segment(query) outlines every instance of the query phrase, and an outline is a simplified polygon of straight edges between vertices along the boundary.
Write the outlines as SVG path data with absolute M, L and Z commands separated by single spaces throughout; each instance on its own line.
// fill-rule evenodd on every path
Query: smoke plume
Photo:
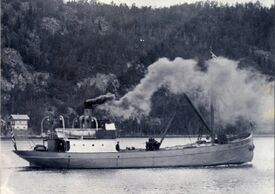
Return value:
M 241 118 L 250 122 L 254 122 L 258 128 L 267 129 L 272 129 L 274 120 L 274 103 L 273 82 L 268 81 L 266 77 L 254 70 L 242 69 L 238 68 L 238 62 L 221 57 L 216 57 L 205 62 L 207 69 L 202 71 L 197 64 L 197 60 L 177 58 L 172 61 L 165 58 L 160 59 L 148 67 L 148 71 L 146 75 L 134 89 L 126 94 L 118 100 L 114 100 L 106 104 L 100 106 L 100 108 L 109 111 L 113 116 L 127 119 L 141 115 L 148 115 L 151 110 L 151 98 L 154 93 L 162 87 L 167 88 L 172 94 L 181 94 L 186 93 L 196 106 L 206 106 L 208 110 L 211 100 L 215 110 L 215 120 L 218 125 L 224 127 L 228 125 L 234 125 Z

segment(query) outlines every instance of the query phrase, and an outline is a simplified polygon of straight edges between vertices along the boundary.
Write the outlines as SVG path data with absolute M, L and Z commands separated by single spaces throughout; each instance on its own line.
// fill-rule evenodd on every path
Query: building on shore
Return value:
M 16 131 L 28 131 L 28 124 L 30 119 L 28 115 L 24 114 L 11 114 L 10 118 L 9 119 L 11 128 Z

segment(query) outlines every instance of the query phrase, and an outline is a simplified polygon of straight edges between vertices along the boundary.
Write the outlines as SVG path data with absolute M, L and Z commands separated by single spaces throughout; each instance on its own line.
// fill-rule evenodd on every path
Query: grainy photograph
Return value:
M 215 1 L 171 0 L 1 0 L 1 118 L 0 163 L 0 194 L 47 194 L 51 193 L 62 194 L 88 193 L 103 194 L 179 194 L 236 194 L 274 194 L 274 121 L 275 29 L 274 24 L 275 8 L 273 0 L 219 0 Z

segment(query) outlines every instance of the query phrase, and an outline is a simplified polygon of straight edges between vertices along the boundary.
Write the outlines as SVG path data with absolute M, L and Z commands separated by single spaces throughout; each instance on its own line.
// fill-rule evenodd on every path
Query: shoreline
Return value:
M 145 135 L 131 135 L 127 136 L 121 136 L 117 137 L 117 139 L 122 138 L 147 138 L 151 136 L 153 136 L 155 138 L 161 138 L 161 136 Z M 36 135 L 31 135 L 27 136 L 16 136 L 16 140 L 20 140 L 35 139 L 41 139 L 46 138 Z M 195 138 L 199 135 L 167 135 L 166 138 Z M 254 137 L 274 137 L 275 135 L 275 134 L 253 134 Z M 12 138 L 9 136 L 0 136 L 0 140 L 9 140 Z M 205 137 L 204 135 L 201 137 Z M 88 140 L 88 139 L 89 138 L 85 139 Z M 90 140 L 92 140 L 91 138 Z

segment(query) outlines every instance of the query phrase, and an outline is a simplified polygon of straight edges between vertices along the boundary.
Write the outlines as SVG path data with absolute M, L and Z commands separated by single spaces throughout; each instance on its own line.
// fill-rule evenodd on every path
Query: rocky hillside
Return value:
M 172 59 L 176 57 L 191 58 L 201 61 L 210 58 L 209 47 L 216 54 L 240 61 L 241 68 L 253 68 L 273 79 L 274 71 L 274 24 L 274 7 L 269 8 L 263 7 L 258 3 L 238 4 L 234 6 L 222 5 L 213 2 L 177 5 L 169 8 L 153 9 L 149 7 L 140 8 L 133 6 L 100 4 L 83 0 L 64 3 L 62 0 L 2 0 L 1 5 L 1 40 L 1 90 L 2 94 L 1 103 L 2 118 L 6 118 L 10 113 L 27 113 L 31 117 L 32 127 L 35 132 L 40 131 L 40 122 L 43 116 L 52 112 L 65 115 L 67 125 L 71 125 L 73 118 L 83 112 L 83 100 L 110 92 L 120 97 L 133 88 L 145 74 L 149 65 L 161 57 L 166 57 Z M 166 90 L 161 90 L 154 95 L 153 109 L 150 118 L 144 118 L 141 124 L 134 120 L 119 123 L 125 134 L 150 133 L 159 133 L 162 119 L 175 107 L 183 109 L 174 122 L 175 128 L 171 133 L 187 133 L 192 128 L 199 128 L 198 120 L 190 112 L 190 107 L 186 106 L 182 97 L 169 94 Z

